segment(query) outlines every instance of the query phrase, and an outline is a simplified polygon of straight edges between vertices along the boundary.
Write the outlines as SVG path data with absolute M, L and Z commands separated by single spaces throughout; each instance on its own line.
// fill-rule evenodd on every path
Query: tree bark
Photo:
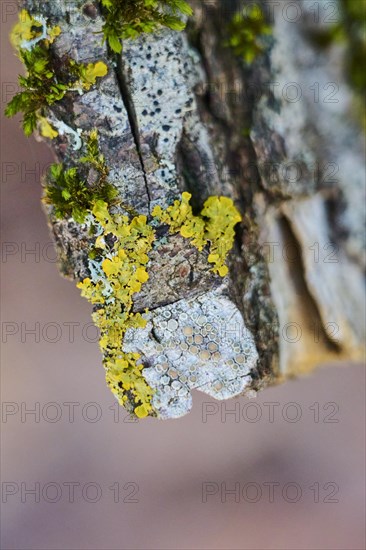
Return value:
M 225 279 L 211 273 L 206 251 L 199 252 L 183 236 L 164 233 L 149 255 L 149 280 L 134 298 L 134 311 L 149 311 L 147 328 L 128 330 L 122 349 L 141 353 L 146 380 L 155 389 L 154 414 L 161 418 L 179 417 L 191 409 L 191 390 L 196 388 L 215 398 L 224 399 L 241 394 L 253 396 L 256 391 L 294 375 L 307 372 L 321 363 L 346 359 L 361 360 L 364 352 L 364 280 L 365 259 L 363 229 L 364 179 L 364 138 L 357 120 L 352 120 L 352 93 L 344 77 L 342 64 L 332 62 L 345 54 L 337 44 L 321 54 L 305 36 L 309 24 L 308 2 L 299 2 L 304 18 L 294 25 L 275 11 L 267 50 L 248 67 L 225 46 L 226 26 L 238 5 L 224 1 L 191 1 L 194 13 L 183 33 L 167 30 L 125 41 L 118 60 L 101 41 L 100 31 L 103 19 L 98 2 L 22 0 L 21 5 L 34 15 L 44 15 L 51 25 L 59 25 L 63 31 L 51 47 L 61 64 L 65 53 L 80 62 L 104 61 L 109 67 L 108 75 L 84 95 L 72 94 L 50 108 L 50 119 L 64 122 L 70 130 L 50 142 L 57 158 L 68 168 L 76 165 L 83 154 L 74 132 L 98 130 L 100 148 L 109 167 L 109 181 L 117 188 L 123 203 L 148 216 L 156 205 L 166 208 L 188 190 L 197 210 L 211 194 L 231 197 L 243 216 L 229 260 L 230 272 Z M 59 255 L 62 274 L 79 281 L 87 276 L 87 258 L 90 238 L 85 227 L 70 219 L 56 220 L 51 207 L 46 208 Z M 313 82 L 319 82 L 319 91 L 332 82 L 338 86 L 338 103 L 314 102 Z M 302 90 L 298 102 L 288 94 Z

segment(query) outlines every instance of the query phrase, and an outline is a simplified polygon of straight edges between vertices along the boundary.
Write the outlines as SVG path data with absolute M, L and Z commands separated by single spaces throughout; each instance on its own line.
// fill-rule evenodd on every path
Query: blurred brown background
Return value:
M 59 277 L 40 200 L 40 177 L 53 157 L 45 145 L 23 136 L 17 120 L 2 120 L 1 140 L 2 248 L 2 405 L 1 450 L 2 510 L 1 549 L 294 549 L 365 549 L 365 436 L 364 368 L 357 364 L 322 368 L 310 377 L 264 391 L 253 401 L 241 399 L 219 404 L 196 392 L 192 414 L 178 420 L 129 422 L 123 410 L 118 408 L 104 382 L 104 374 L 87 303 L 73 284 Z M 2 111 L 15 90 L 17 74 L 22 70 L 7 41 L 14 2 L 2 2 Z

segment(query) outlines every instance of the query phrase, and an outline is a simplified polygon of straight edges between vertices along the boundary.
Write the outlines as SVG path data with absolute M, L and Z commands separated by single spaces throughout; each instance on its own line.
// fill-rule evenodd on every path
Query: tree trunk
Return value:
M 275 11 L 265 50 L 249 66 L 226 47 L 228 25 L 236 9 L 247 6 L 224 0 L 190 2 L 195 12 L 183 33 L 167 29 L 124 41 L 122 55 L 113 54 L 99 34 L 104 19 L 98 2 L 22 0 L 21 5 L 33 15 L 43 15 L 51 26 L 59 25 L 62 31 L 50 48 L 62 64 L 65 54 L 82 63 L 105 61 L 109 73 L 84 94 L 71 93 L 49 108 L 49 121 L 64 122 L 64 132 L 50 143 L 59 162 L 69 168 L 78 164 L 85 151 L 79 140 L 83 133 L 98 129 L 99 145 L 109 169 L 109 181 L 117 188 L 121 202 L 149 219 L 156 204 L 165 209 L 185 191 L 191 193 L 194 210 L 199 211 L 207 198 L 213 195 L 232 197 L 242 216 L 242 223 L 236 227 L 236 241 L 229 255 L 229 274 L 223 278 L 212 272 L 207 250 L 198 251 L 188 239 L 161 228 L 157 230 L 158 241 L 149 254 L 148 280 L 134 297 L 134 312 L 146 312 L 147 327 L 128 330 L 122 345 L 125 352 L 139 352 L 144 368 L 142 374 L 154 391 L 151 414 L 163 418 L 179 417 L 191 410 L 191 390 L 196 388 L 215 398 L 224 399 L 241 394 L 253 396 L 257 390 L 297 374 L 308 372 L 321 363 L 347 359 L 361 360 L 363 356 L 365 298 L 363 280 L 365 264 L 363 232 L 364 200 L 363 133 L 352 113 L 354 96 L 343 73 L 345 53 L 345 46 L 334 44 L 320 53 L 307 34 L 312 25 L 308 2 L 298 2 L 302 17 L 293 23 L 283 1 Z M 92 239 L 86 226 L 70 218 L 56 219 L 52 206 L 46 208 L 60 258 L 62 273 L 78 282 L 88 276 L 88 255 Z M 125 405 L 134 410 L 132 401 Z

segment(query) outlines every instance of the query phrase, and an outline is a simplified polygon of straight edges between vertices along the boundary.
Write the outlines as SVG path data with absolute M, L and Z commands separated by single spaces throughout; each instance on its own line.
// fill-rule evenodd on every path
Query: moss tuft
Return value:
M 230 23 L 227 30 L 229 37 L 225 45 L 231 47 L 235 54 L 243 59 L 247 64 L 251 64 L 257 56 L 263 53 L 265 49 L 265 44 L 263 38 L 268 35 L 271 35 L 272 31 L 271 26 L 266 23 L 262 10 L 257 6 L 252 6 L 250 9 L 246 9 L 244 13 L 239 12 L 235 14 Z
M 185 27 L 185 23 L 180 19 L 181 15 L 192 15 L 192 10 L 186 0 L 101 0 L 104 11 L 105 22 L 103 26 L 102 32 L 110 47 L 114 52 L 119 53 L 122 51 L 122 41 L 126 39 L 135 38 L 144 33 L 152 33 L 162 26 L 168 27 L 173 30 L 182 31 Z
M 107 181 L 108 171 L 104 157 L 99 151 L 96 131 L 92 131 L 89 136 L 87 142 L 87 154 L 79 160 L 88 167 L 95 169 L 98 175 L 97 181 L 91 187 L 81 173 L 81 169 L 75 167 L 65 170 L 63 164 L 53 164 L 50 168 L 47 179 L 45 190 L 44 202 L 53 206 L 56 217 L 63 218 L 72 216 L 79 223 L 83 223 L 87 215 L 91 210 L 96 200 L 104 200 L 110 205 L 117 195 L 117 190 Z

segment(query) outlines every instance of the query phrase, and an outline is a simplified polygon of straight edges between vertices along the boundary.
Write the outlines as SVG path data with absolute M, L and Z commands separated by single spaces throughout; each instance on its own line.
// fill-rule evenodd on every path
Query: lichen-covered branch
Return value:
M 280 17 L 271 21 L 222 2 L 191 1 L 191 8 L 182 0 L 123 2 L 118 0 L 53 2 L 22 0 L 19 22 L 13 32 L 13 43 L 29 74 L 20 81 L 24 91 L 13 99 L 6 113 L 24 112 L 24 130 L 49 140 L 57 161 L 45 181 L 44 203 L 59 254 L 62 273 L 76 281 L 83 294 L 93 305 L 93 318 L 100 330 L 100 342 L 108 385 L 124 407 L 137 416 L 178 417 L 191 410 L 193 388 L 219 399 L 254 392 L 287 376 L 307 371 L 320 362 L 362 355 L 364 289 L 362 285 L 363 247 L 360 238 L 362 175 L 362 138 L 355 121 L 343 124 L 351 106 L 341 103 L 329 126 L 327 107 L 308 101 L 288 102 L 281 91 L 287 82 L 296 80 L 307 90 L 315 70 L 328 68 L 327 59 L 319 61 L 315 46 L 304 38 L 300 24 L 291 31 Z M 337 247 L 337 262 L 311 261 L 313 255 L 330 244 Z M 242 97 L 242 91 L 253 84 L 266 91 L 258 97 Z M 327 171 L 338 160 L 339 180 L 326 182 Z M 284 254 L 289 246 L 299 251 L 295 263 Z M 295 340 L 285 331 L 299 326 L 302 336 Z M 282 89 L 264 87 L 266 82 L 277 78 Z M 297 169 L 298 178 L 287 177 L 292 166 Z M 350 92 L 341 73 L 342 93 Z

